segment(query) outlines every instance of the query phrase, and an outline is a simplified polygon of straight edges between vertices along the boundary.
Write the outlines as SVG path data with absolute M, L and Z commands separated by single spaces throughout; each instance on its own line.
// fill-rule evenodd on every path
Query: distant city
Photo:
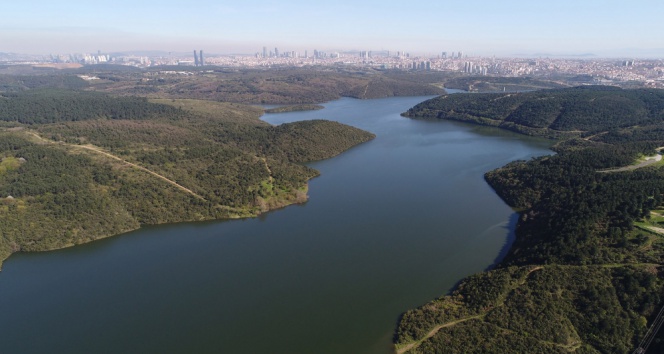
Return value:
M 485 57 L 469 55 L 461 51 L 440 51 L 434 55 L 414 56 L 407 52 L 383 50 L 377 51 L 339 51 L 327 52 L 314 49 L 310 52 L 282 51 L 264 46 L 253 54 L 219 55 L 204 55 L 203 49 L 193 50 L 193 53 L 146 52 L 141 55 L 134 55 L 126 53 L 103 53 L 99 51 L 95 54 L 56 54 L 43 56 L 0 53 L 0 65 L 27 65 L 60 68 L 100 64 L 126 65 L 145 68 L 155 66 L 179 66 L 184 70 L 188 67 L 256 67 L 260 68 L 287 67 L 326 66 L 372 68 L 381 70 L 428 71 L 439 71 L 456 72 L 480 76 L 485 75 L 515 77 L 528 76 L 546 78 L 558 75 L 583 75 L 591 77 L 597 84 L 610 84 L 614 82 L 632 82 L 648 87 L 664 88 L 664 59 L 568 58 L 547 57 L 527 58 Z

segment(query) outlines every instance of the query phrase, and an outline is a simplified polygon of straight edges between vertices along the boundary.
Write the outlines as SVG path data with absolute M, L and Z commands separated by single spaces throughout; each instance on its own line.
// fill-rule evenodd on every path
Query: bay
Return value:
M 343 99 L 325 104 L 324 110 L 266 115 L 263 119 L 273 124 L 309 119 L 331 119 L 373 132 L 377 138 L 333 158 L 308 164 L 322 173 L 310 182 L 308 203 L 277 210 L 252 219 L 153 226 L 89 244 L 52 252 L 15 254 L 5 262 L 0 277 L 0 353 L 392 353 L 391 340 L 400 313 L 447 293 L 463 277 L 487 269 L 502 256 L 512 241 L 516 214 L 497 197 L 483 179 L 483 173 L 512 161 L 551 153 L 549 141 L 528 138 L 500 130 L 450 122 L 417 121 L 401 117 L 400 113 L 428 97 L 403 97 L 372 100 Z

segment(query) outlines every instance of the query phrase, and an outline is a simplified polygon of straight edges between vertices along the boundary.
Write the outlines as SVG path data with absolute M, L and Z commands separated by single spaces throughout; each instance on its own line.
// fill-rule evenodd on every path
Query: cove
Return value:
M 4 353 L 326 353 L 391 353 L 391 339 L 400 313 L 444 294 L 465 276 L 490 268 L 510 244 L 515 213 L 497 197 L 483 179 L 483 173 L 512 161 L 551 153 L 549 141 L 528 138 L 501 130 L 449 122 L 420 121 L 403 118 L 399 114 L 428 97 L 405 97 L 370 100 L 343 99 L 325 104 L 324 110 L 267 115 L 262 118 L 273 124 L 308 119 L 331 119 L 373 132 L 378 138 L 328 160 L 308 164 L 322 174 L 309 182 L 309 202 L 277 210 L 252 219 L 153 226 L 89 244 L 52 252 L 15 254 L 5 262 L 0 277 L 0 351 Z

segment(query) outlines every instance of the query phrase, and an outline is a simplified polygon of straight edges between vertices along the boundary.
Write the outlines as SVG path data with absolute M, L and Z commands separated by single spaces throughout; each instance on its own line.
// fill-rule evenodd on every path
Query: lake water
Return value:
M 400 313 L 446 293 L 463 277 L 489 268 L 509 246 L 516 217 L 483 180 L 483 173 L 512 161 L 550 153 L 550 142 L 523 137 L 500 130 L 447 122 L 416 121 L 399 115 L 427 97 L 413 97 L 370 100 L 343 99 L 326 104 L 325 110 L 268 115 L 263 118 L 273 124 L 315 118 L 337 120 L 375 133 L 377 138 L 331 159 L 309 164 L 323 174 L 310 182 L 310 199 L 305 205 L 291 206 L 253 219 L 155 226 L 77 247 L 50 252 L 12 255 L 0 273 L 0 353 L 391 353 L 391 339 Z

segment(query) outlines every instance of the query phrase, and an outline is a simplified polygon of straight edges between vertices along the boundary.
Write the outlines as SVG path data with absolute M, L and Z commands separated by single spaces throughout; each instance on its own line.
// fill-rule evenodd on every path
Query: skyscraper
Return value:
M 201 50 L 199 51 L 200 55 L 200 59 L 199 62 L 200 66 L 204 66 L 205 65 L 204 63 L 203 50 Z
M 262 55 L 263 58 L 267 58 L 268 55 L 267 50 L 267 49 L 264 45 Z
M 195 66 L 199 66 L 199 60 L 196 50 L 193 51 L 194 57 L 194 62 Z

